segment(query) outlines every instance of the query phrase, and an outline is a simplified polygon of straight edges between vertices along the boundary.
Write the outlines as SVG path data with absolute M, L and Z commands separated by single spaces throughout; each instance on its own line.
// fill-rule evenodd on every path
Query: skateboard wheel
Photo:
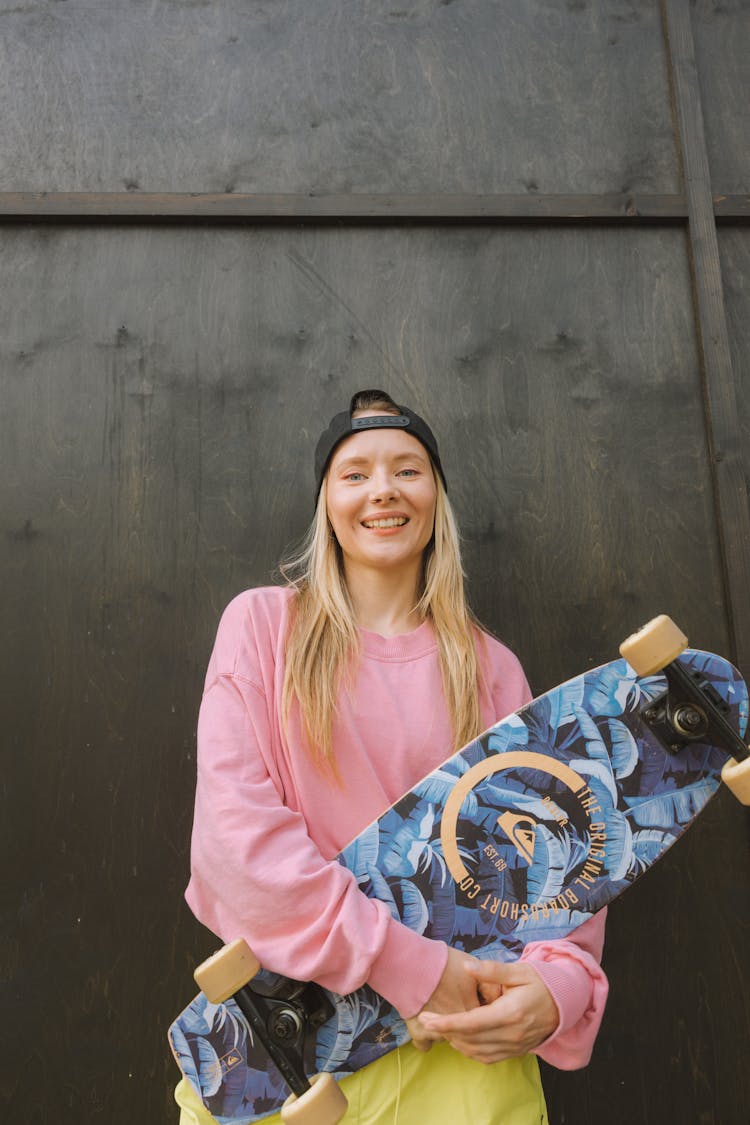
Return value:
M 221 1004 L 237 992 L 255 976 L 260 969 L 260 964 L 244 939 L 237 939 L 221 949 L 201 964 L 194 972 L 194 979 L 208 1000 L 215 1004 Z
M 660 671 L 679 656 L 687 648 L 688 639 L 668 616 L 660 615 L 649 622 L 623 642 L 620 648 L 621 655 L 640 677 L 650 676 Z
M 731 757 L 722 769 L 722 779 L 735 797 L 745 806 L 750 805 L 750 757 L 738 763 Z
M 281 1118 L 285 1125 L 335 1125 L 342 1119 L 348 1108 L 347 1099 L 330 1073 L 325 1073 L 311 1078 L 311 1089 L 298 1098 L 292 1094 L 285 1102 L 280 1111 Z

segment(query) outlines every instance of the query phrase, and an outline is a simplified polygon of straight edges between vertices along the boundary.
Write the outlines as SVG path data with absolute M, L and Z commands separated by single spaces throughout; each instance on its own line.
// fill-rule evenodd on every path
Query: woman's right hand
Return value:
M 448 1014 L 472 1010 L 482 1003 L 478 990 L 478 980 L 464 969 L 466 964 L 480 964 L 477 959 L 449 947 L 446 965 L 437 987 L 422 1009 L 433 1013 Z M 413 1043 L 418 1050 L 425 1052 L 429 1050 L 433 1043 L 441 1040 L 442 1036 L 435 1032 L 431 1032 L 422 1025 L 418 1014 L 405 1021 Z

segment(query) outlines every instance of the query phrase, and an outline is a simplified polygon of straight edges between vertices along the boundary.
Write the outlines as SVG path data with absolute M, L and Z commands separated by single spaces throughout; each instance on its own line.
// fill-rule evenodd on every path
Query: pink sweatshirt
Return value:
M 444 701 L 436 641 L 429 621 L 410 634 L 387 638 L 362 629 L 362 655 L 355 688 L 342 691 L 332 737 L 341 778 L 340 786 L 314 764 L 303 742 L 299 714 L 294 707 L 285 733 L 281 715 L 285 636 L 293 590 L 270 586 L 247 591 L 232 601 L 222 617 L 207 675 L 198 728 L 198 775 L 187 902 L 198 919 L 224 941 L 245 937 L 265 967 L 285 975 L 314 981 L 343 995 L 368 982 L 406 1018 L 420 1011 L 436 987 L 448 957 L 445 944 L 417 935 L 393 919 L 387 905 L 367 898 L 358 888 L 353 875 L 333 858 L 363 829 L 453 752 L 452 732 Z M 585 1065 L 590 1056 L 607 995 L 607 981 L 599 965 L 605 920 L 601 912 L 564 941 L 532 943 L 523 951 L 551 992 L 561 1017 L 558 1029 L 536 1052 L 548 1062 L 567 1069 Z M 479 701 L 485 727 L 527 702 L 531 694 L 516 656 L 489 636 L 479 651 L 488 690 Z

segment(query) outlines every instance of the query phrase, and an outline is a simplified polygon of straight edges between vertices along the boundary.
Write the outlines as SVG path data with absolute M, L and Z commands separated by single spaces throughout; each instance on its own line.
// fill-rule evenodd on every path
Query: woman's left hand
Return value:
M 550 993 L 532 966 L 525 962 L 506 963 L 491 961 L 473 962 L 466 969 L 477 981 L 483 1005 L 468 1011 L 446 1015 L 423 1011 L 416 1019 L 432 1037 L 440 1036 L 465 1055 L 483 1063 L 491 1063 L 527 1053 L 548 1038 L 556 1030 L 559 1020 L 558 1011 Z

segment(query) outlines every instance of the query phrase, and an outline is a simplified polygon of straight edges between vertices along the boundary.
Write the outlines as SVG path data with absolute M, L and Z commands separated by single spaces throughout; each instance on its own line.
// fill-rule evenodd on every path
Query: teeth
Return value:
M 364 526 L 368 528 L 389 528 L 402 526 L 408 521 L 403 517 L 395 517 L 397 518 L 378 519 L 374 520 L 364 521 Z

